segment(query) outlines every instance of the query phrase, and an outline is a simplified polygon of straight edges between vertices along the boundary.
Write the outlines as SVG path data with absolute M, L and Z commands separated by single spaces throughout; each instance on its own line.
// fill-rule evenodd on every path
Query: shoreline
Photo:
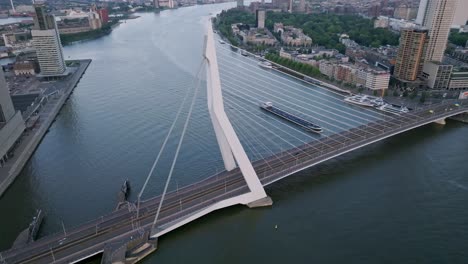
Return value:
M 0 168 L 0 198 L 7 191 L 9 186 L 14 182 L 32 156 L 58 115 L 60 111 L 86 71 L 92 60 L 90 58 L 85 60 L 77 60 L 80 62 L 80 66 L 68 80 L 63 80 L 65 87 L 60 90 L 59 94 L 62 94 L 57 98 L 55 98 L 48 102 L 39 113 L 41 120 L 39 125 L 31 130 L 23 132 L 20 143 L 17 145 L 15 156 L 2 168 Z

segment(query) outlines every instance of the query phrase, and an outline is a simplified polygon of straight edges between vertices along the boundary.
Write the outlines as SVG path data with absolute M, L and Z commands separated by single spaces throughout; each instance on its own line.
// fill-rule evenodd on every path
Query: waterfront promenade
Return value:
M 28 131 L 23 132 L 19 143 L 14 151 L 14 156 L 8 160 L 3 167 L 0 168 L 0 198 L 21 172 L 23 168 L 38 146 L 57 116 L 59 112 L 85 72 L 92 60 L 79 60 L 79 66 L 75 68 L 73 74 L 62 80 L 55 82 L 53 87 L 46 89 L 45 94 L 54 94 L 48 97 L 48 101 L 43 105 L 38 113 L 39 119 L 33 128 Z

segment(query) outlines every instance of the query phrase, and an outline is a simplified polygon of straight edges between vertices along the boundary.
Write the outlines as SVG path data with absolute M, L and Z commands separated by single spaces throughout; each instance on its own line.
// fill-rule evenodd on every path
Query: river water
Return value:
M 275 203 L 271 208 L 251 209 L 241 206 L 221 210 L 160 238 L 159 250 L 141 263 L 415 263 L 465 263 L 468 259 L 468 144 L 466 140 L 468 126 L 450 120 L 446 126 L 429 125 L 389 139 L 330 161 L 276 183 L 266 190 Z M 204 23 L 207 16 L 235 4 L 225 4 L 198 6 L 165 11 L 158 14 L 146 13 L 117 27 L 109 36 L 64 47 L 66 58 L 92 58 L 93 62 L 48 133 L 20 176 L 0 200 L 0 250 L 8 248 L 19 232 L 27 226 L 36 208 L 42 208 L 47 214 L 40 236 L 58 232 L 114 210 L 119 187 L 128 178 L 134 188 L 130 198 L 135 198 L 161 145 L 188 87 L 192 87 L 202 54 Z M 289 147 L 287 141 L 295 145 L 318 138 L 294 129 L 288 124 L 261 113 L 255 103 L 271 99 L 285 109 L 300 111 L 306 118 L 313 118 L 325 128 L 325 135 L 383 117 L 381 114 L 341 105 L 339 96 L 325 90 L 307 88 L 302 84 L 279 74 L 262 70 L 249 58 L 245 58 L 218 43 L 218 55 L 227 111 L 252 159 L 267 156 L 269 152 Z M 206 93 L 201 89 L 170 188 L 193 182 L 222 169 L 222 163 L 206 109 Z M 151 180 L 144 197 L 160 194 L 183 124 L 181 119 L 156 172 Z M 281 135 L 266 134 L 272 130 Z

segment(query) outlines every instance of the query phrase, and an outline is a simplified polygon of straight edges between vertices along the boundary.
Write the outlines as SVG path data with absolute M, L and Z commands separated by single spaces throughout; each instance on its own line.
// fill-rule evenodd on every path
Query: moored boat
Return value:
M 375 108 L 378 110 L 390 113 L 399 115 L 400 114 L 409 112 L 409 109 L 406 107 L 402 106 L 398 106 L 386 103 L 382 105 Z
M 265 61 L 258 64 L 261 68 L 269 69 L 272 69 L 273 67 L 273 65 L 269 62 Z

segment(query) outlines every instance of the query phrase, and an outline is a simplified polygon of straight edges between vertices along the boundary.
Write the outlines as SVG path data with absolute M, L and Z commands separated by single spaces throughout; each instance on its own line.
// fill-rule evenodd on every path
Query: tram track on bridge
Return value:
M 271 183 L 271 178 L 286 170 L 286 168 L 314 162 L 320 158 L 324 158 L 340 150 L 341 145 L 359 144 L 368 137 L 377 138 L 387 131 L 398 131 L 408 122 L 407 126 L 413 126 L 431 117 L 436 118 L 443 114 L 443 109 L 447 114 L 448 105 L 443 105 L 434 108 L 431 112 L 426 109 L 415 113 L 405 121 L 393 119 L 369 123 L 365 127 L 379 133 L 367 133 L 359 135 L 350 131 L 346 131 L 333 135 L 335 138 L 328 137 L 287 150 L 277 154 L 272 157 L 253 162 L 254 168 L 264 185 Z M 117 237 L 135 232 L 135 222 L 143 229 L 148 228 L 155 213 L 161 197 L 159 196 L 142 202 L 141 215 L 135 219 L 135 211 L 122 209 L 109 214 L 107 220 L 100 223 L 90 221 L 86 224 L 78 227 L 66 237 L 70 237 L 90 231 L 93 227 L 97 227 L 96 232 L 81 238 L 79 237 L 64 244 L 57 244 L 53 248 L 49 246 L 63 236 L 46 237 L 35 242 L 40 244 L 28 246 L 20 250 L 10 250 L 3 252 L 3 256 L 7 261 L 20 259 L 21 263 L 30 263 L 37 260 L 41 260 L 47 262 L 52 250 L 57 249 L 56 254 L 60 254 L 84 244 L 93 242 L 94 246 L 87 248 L 96 248 L 95 242 L 103 248 L 105 244 L 116 240 L 114 235 L 117 231 Z M 158 221 L 158 225 L 165 225 L 216 202 L 217 200 L 244 188 L 249 191 L 239 170 L 236 169 L 230 172 L 223 172 L 196 183 L 181 188 L 168 194 L 161 212 L 161 220 Z M 41 252 L 31 258 L 31 251 Z M 109 227 L 97 226 L 103 223 Z M 84 252 L 85 248 L 76 252 Z M 15 253 L 10 257 L 8 253 Z

